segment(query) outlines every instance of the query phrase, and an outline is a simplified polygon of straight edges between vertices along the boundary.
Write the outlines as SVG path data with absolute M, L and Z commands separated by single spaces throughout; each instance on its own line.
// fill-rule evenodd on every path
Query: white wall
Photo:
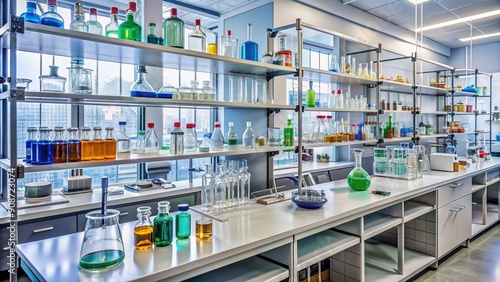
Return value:
M 478 69 L 481 71 L 487 72 L 489 73 L 500 72 L 500 41 L 476 45 L 472 45 L 472 64 L 468 64 L 467 68 L 472 69 Z M 466 68 L 466 53 L 467 53 L 469 62 L 470 62 L 470 47 L 462 47 L 460 48 L 456 48 L 451 50 L 451 56 L 449 59 L 449 64 L 458 68 Z

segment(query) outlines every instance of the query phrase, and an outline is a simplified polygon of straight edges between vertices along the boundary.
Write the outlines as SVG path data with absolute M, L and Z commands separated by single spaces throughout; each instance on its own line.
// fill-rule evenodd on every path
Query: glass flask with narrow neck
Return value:
M 170 17 L 164 20 L 163 24 L 164 32 L 164 36 L 165 46 L 181 48 L 184 48 L 184 23 L 181 19 L 177 17 L 177 8 L 172 8 L 170 12 Z
M 131 97 L 141 97 L 156 98 L 157 95 L 153 88 L 148 82 L 146 79 L 146 72 L 147 74 L 146 67 L 143 65 L 138 65 L 138 68 L 137 73 L 138 77 L 137 79 L 131 87 L 130 92 Z
M 158 203 L 158 215 L 154 218 L 153 222 L 154 230 L 154 245 L 158 247 L 162 247 L 167 246 L 171 244 L 173 240 L 173 217 L 169 214 L 170 206 L 170 202 L 166 201 L 162 201 Z
M 126 21 L 125 21 L 119 25 L 118 30 L 118 38 L 123 39 L 129 40 L 138 41 L 140 42 L 142 37 L 141 32 L 141 26 L 135 22 L 135 18 L 136 4 L 135 2 L 129 2 L 129 9 L 127 9 L 126 14 Z
M 247 60 L 258 61 L 258 45 L 256 42 L 252 41 L 252 24 L 249 23 L 247 26 L 247 41 L 244 42 L 241 47 L 241 58 Z
M 149 23 L 148 27 L 149 29 L 149 33 L 147 36 L 147 43 L 155 44 L 159 44 L 159 37 L 155 34 L 156 24 L 154 23 Z
M 102 35 L 102 25 L 98 22 L 97 17 L 97 9 L 95 8 L 90 8 L 90 10 L 89 21 L 87 22 L 88 28 L 88 32 L 94 34 Z
M 362 157 L 364 150 L 362 149 L 352 149 L 355 159 L 355 167 L 349 174 L 347 178 L 347 182 L 349 187 L 354 190 L 361 191 L 367 190 L 370 187 L 371 181 L 369 174 L 362 168 Z
M 117 152 L 118 154 L 125 153 L 130 153 L 131 149 L 131 141 L 126 131 L 126 122 L 124 121 L 120 121 L 119 124 L 119 130 L 117 134 L 116 133 L 117 147 Z
M 119 28 L 118 19 L 118 8 L 116 7 L 111 7 L 110 10 L 110 22 L 106 25 L 105 30 L 105 35 L 109 37 L 119 38 L 118 37 L 118 26 Z
M 152 223 L 149 217 L 151 214 L 151 208 L 148 206 L 142 206 L 137 208 L 137 214 L 138 220 L 134 227 L 134 239 L 135 249 L 141 251 L 148 250 L 152 248 L 154 239 L 153 238 L 154 228 Z
M 84 32 L 88 32 L 89 30 L 88 24 L 85 21 L 85 19 L 83 9 L 83 4 L 80 2 L 76 2 L 74 6 L 75 16 L 74 14 L 74 19 L 71 23 L 70 25 L 70 29 L 73 30 Z
M 64 28 L 64 20 L 61 15 L 57 12 L 57 0 L 48 0 L 47 5 L 48 3 L 48 11 L 42 14 L 40 18 L 40 22 L 42 25 L 46 25 L 59 28 Z
M 214 127 L 211 138 L 210 137 L 211 149 L 213 151 L 222 151 L 224 147 L 224 140 L 223 135 L 220 128 L 220 124 L 219 122 L 215 122 Z
M 201 52 L 206 52 L 206 35 L 201 29 L 201 20 L 196 18 L 195 23 L 195 29 L 188 36 L 188 49 L 191 50 Z
M 203 131 L 203 139 L 199 147 L 199 152 L 209 152 L 210 150 L 211 145 L 210 138 L 210 134 L 206 128 L 204 128 Z
M 340 68 L 339 69 L 339 64 L 338 59 L 336 55 L 332 55 L 332 57 L 329 67 L 329 71 L 338 73 Z
M 37 7 L 37 6 L 36 2 L 28 1 L 26 3 L 27 11 L 21 14 L 20 16 L 24 18 L 25 22 L 38 23 L 39 25 L 40 21 L 40 15 L 38 15 L 36 11 Z
M 227 137 L 227 141 L 228 149 L 231 150 L 236 150 L 237 148 L 237 139 L 238 137 L 236 132 L 234 128 L 234 124 L 233 122 L 229 122 L 228 125 L 229 129 L 228 130 Z
M 242 137 L 243 148 L 247 149 L 251 149 L 255 148 L 255 134 L 251 126 L 251 122 L 246 122 L 246 129 Z
M 154 128 L 154 123 L 149 123 L 147 124 L 148 128 L 145 138 L 145 153 L 158 153 L 159 151 L 159 143 L 157 135 Z

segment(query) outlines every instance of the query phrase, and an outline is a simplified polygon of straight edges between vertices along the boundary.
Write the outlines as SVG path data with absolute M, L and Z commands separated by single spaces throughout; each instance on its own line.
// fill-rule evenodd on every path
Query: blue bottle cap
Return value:
M 188 211 L 189 209 L 189 205 L 187 204 L 179 204 L 178 206 L 178 210 L 181 211 Z
M 26 7 L 28 8 L 35 9 L 36 11 L 37 6 L 36 2 L 33 2 L 29 1 L 26 3 Z
M 126 121 L 119 121 L 119 125 L 126 125 Z

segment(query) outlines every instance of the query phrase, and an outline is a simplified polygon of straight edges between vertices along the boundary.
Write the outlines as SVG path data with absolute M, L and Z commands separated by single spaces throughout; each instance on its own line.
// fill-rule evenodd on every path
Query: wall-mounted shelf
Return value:
M 362 113 L 375 113 L 379 112 L 377 110 L 359 109 L 347 109 L 329 108 L 312 108 L 307 107 L 306 106 L 305 111 L 327 112 L 343 112 Z
M 360 77 L 353 75 L 344 74 L 332 72 L 324 70 L 303 67 L 304 73 L 303 80 L 309 80 L 321 82 L 345 83 L 349 84 L 370 85 L 377 85 L 377 79 L 369 79 Z

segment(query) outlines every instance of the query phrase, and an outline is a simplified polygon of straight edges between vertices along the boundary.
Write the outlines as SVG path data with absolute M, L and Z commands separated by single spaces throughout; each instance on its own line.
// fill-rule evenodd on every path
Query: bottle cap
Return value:
M 171 15 L 171 17 L 177 16 L 177 9 L 176 8 L 172 8 L 170 13 Z
M 196 124 L 195 126 L 195 123 L 187 123 L 186 126 L 186 128 L 195 128 Z
M 331 92 L 332 94 L 336 94 L 336 90 L 332 90 Z
M 201 20 L 199 19 L 195 19 L 195 25 L 199 26 L 200 24 L 201 26 Z
M 27 131 L 30 132 L 38 131 L 37 130 L 37 128 L 35 127 L 28 127 Z
M 126 121 L 119 121 L 119 125 L 126 125 Z
M 181 211 L 185 211 L 189 210 L 189 205 L 187 204 L 179 204 L 178 206 L 178 210 Z
M 154 123 L 151 122 L 147 124 L 148 128 L 154 128 Z
M 114 128 L 112 127 L 105 127 L 105 130 L 114 130 Z
M 215 122 L 214 125 L 215 128 L 220 128 L 220 123 L 219 122 Z
M 327 116 L 328 119 L 332 119 L 333 117 L 330 115 Z
M 29 1 L 26 3 L 26 7 L 28 8 L 35 9 L 36 11 L 37 6 L 36 2 L 33 2 Z
M 342 90 L 338 89 L 337 92 L 337 94 L 342 94 Z
M 228 123 L 229 127 L 233 127 L 234 126 L 234 122 L 230 122 Z
M 129 2 L 129 8 L 127 9 L 134 11 L 135 13 L 137 9 L 136 2 Z
M 233 35 L 232 34 L 231 30 L 227 30 L 227 35 L 229 36 Z
M 139 136 L 145 136 L 145 131 L 141 130 L 139 130 L 138 133 Z
M 320 119 L 325 118 L 325 116 L 323 115 L 317 115 L 317 118 Z
M 90 15 L 97 15 L 97 9 L 95 8 L 90 8 L 89 11 L 90 11 Z
M 181 125 L 181 123 L 179 122 L 174 122 L 174 126 L 175 128 L 179 128 Z
M 250 127 L 251 126 L 251 122 L 246 122 L 247 127 Z
M 110 13 L 113 14 L 118 14 L 118 10 L 119 11 L 117 7 L 111 7 L 110 9 Z
M 148 26 L 151 27 L 156 27 L 156 24 L 154 23 L 149 23 Z
M 48 3 L 46 4 L 51 5 L 57 5 L 57 0 L 48 0 Z
M 99 127 L 95 127 L 93 128 L 95 132 L 95 130 L 101 130 L 103 128 Z

